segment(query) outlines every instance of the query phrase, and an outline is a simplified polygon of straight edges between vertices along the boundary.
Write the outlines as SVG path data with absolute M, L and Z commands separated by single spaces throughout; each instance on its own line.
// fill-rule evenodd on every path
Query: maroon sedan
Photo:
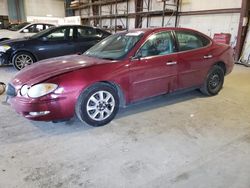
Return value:
M 217 94 L 222 88 L 225 75 L 231 72 L 234 64 L 233 59 L 233 51 L 231 47 L 226 45 L 216 43 L 204 34 L 193 30 L 180 28 L 154 28 L 150 29 L 133 30 L 128 32 L 124 32 L 113 35 L 105 39 L 90 49 L 82 55 L 63 56 L 63 57 L 45 60 L 26 68 L 16 75 L 13 80 L 9 83 L 8 89 L 9 101 L 14 109 L 25 117 L 32 120 L 47 121 L 54 121 L 72 118 L 76 114 L 79 119 L 93 126 L 100 126 L 109 123 L 116 115 L 119 107 L 123 107 L 133 102 L 155 96 L 174 92 L 175 91 L 190 88 L 199 88 L 205 94 L 211 96 Z

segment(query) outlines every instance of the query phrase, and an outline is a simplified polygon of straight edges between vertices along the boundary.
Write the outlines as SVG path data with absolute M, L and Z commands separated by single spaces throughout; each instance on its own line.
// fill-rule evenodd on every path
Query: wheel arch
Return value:
M 22 52 L 28 53 L 29 54 L 34 58 L 35 62 L 38 61 L 38 58 L 31 52 L 27 50 L 23 50 L 22 49 L 15 51 L 11 56 L 11 61 L 13 64 L 13 59 L 16 54 Z
M 117 92 L 119 97 L 120 103 L 120 107 L 125 107 L 126 105 L 126 101 L 124 93 L 120 86 L 116 83 L 111 81 L 100 81 L 100 83 L 105 83 L 112 86 Z
M 224 76 L 225 75 L 227 71 L 226 66 L 226 65 L 223 61 L 219 61 L 214 64 L 215 65 L 216 65 L 222 68 L 224 72 Z
M 10 40 L 10 38 L 1 38 L 0 41 L 1 42 L 6 40 Z

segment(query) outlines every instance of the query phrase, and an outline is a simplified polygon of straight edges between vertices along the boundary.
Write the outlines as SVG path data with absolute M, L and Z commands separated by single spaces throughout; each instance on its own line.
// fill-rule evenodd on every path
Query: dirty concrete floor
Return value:
M 218 96 L 212 97 L 204 97 L 197 91 L 171 96 L 163 96 L 133 105 L 121 111 L 116 119 L 106 127 L 94 128 L 82 124 L 76 120 L 65 123 L 54 124 L 50 123 L 29 121 L 16 114 L 8 105 L 0 104 L 0 188 L 6 188 L 19 187 L 23 188 L 46 187 L 100 187 L 105 188 L 136 187 L 198 188 L 250 188 L 250 69 L 237 64 L 232 74 L 226 77 L 224 88 Z M 7 81 L 16 72 L 10 67 L 0 67 L 0 81 Z M 0 96 L 2 102 L 5 96 Z

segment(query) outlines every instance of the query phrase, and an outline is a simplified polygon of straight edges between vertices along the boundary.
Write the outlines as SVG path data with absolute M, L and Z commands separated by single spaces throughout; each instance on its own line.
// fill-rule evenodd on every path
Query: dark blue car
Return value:
M 110 35 L 110 33 L 104 30 L 97 28 L 87 26 L 75 25 L 68 25 L 66 26 L 52 27 L 39 33 L 32 36 L 33 37 L 11 40 L 0 42 L 0 64 L 3 65 L 13 64 L 14 67 L 18 70 L 20 70 L 26 66 L 31 64 L 37 61 L 49 58 L 78 53 L 82 53 L 103 39 Z

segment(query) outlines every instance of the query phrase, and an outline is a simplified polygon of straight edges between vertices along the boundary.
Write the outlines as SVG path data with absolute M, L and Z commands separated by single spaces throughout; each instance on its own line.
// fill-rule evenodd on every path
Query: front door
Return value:
M 157 33 L 151 35 L 138 51 L 135 57 L 139 57 L 131 61 L 130 70 L 130 81 L 131 85 L 130 94 L 131 101 L 135 101 L 154 96 L 167 93 L 172 91 L 176 89 L 177 69 L 177 55 L 173 52 L 175 52 L 175 46 L 173 40 L 171 31 L 165 31 Z
M 59 28 L 50 33 L 45 37 L 46 39 L 45 41 L 41 41 L 39 46 L 37 46 L 37 55 L 39 58 L 40 59 L 44 59 L 61 56 L 66 55 L 74 54 L 75 52 L 75 47 L 73 39 L 73 27 L 62 27 L 64 28 Z

